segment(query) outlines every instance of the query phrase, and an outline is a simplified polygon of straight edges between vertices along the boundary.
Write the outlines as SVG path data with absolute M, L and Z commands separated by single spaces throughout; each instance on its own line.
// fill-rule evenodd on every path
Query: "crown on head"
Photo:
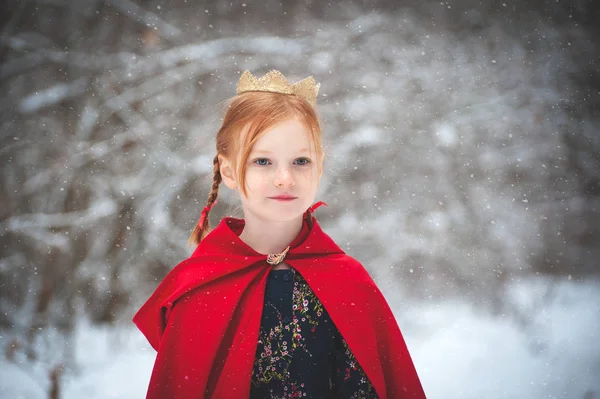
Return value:
M 316 98 L 321 84 L 316 82 L 314 78 L 311 76 L 291 85 L 281 72 L 276 70 L 271 70 L 261 78 L 257 78 L 247 70 L 242 73 L 239 80 L 236 91 L 238 95 L 245 92 L 258 91 L 280 93 L 284 94 L 295 95 L 304 99 L 314 106 L 316 105 Z

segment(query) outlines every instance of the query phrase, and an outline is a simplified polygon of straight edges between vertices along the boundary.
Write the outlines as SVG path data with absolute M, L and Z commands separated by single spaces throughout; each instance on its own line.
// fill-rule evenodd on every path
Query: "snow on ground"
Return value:
M 29 368 L 15 366 L 14 364 L 8 363 L 3 359 L 0 368 L 0 398 L 13 399 L 36 399 L 48 397 L 48 382 L 42 378 L 34 378 L 33 371 Z
M 600 346 L 597 341 L 600 328 L 600 289 L 597 285 L 568 283 L 556 286 L 552 302 L 533 310 L 528 306 L 538 300 L 537 293 L 544 294 L 539 281 L 520 284 L 508 290 L 507 295 L 515 305 L 529 310 L 527 326 L 517 325 L 514 318 L 479 313 L 469 304 L 450 301 L 427 307 L 416 307 L 411 310 L 413 317 L 420 318 L 422 324 L 428 326 L 425 334 L 415 333 L 406 338 L 428 398 L 468 399 L 473 398 L 516 399 L 571 399 L 598 398 L 600 394 Z
M 402 316 L 394 305 L 405 337 L 429 399 L 469 399 L 473 398 L 500 399 L 558 399 L 597 398 L 600 393 L 600 347 L 597 343 L 597 335 L 600 330 L 600 286 L 589 283 L 577 283 L 568 281 L 557 285 L 541 278 L 516 284 L 507 290 L 506 299 L 528 316 L 522 324 L 509 315 L 492 316 L 477 309 L 471 304 L 459 301 L 448 301 L 430 304 L 414 304 L 402 310 Z M 87 322 L 80 322 L 75 335 L 75 367 L 67 369 L 62 380 L 62 399 L 144 398 L 155 355 L 154 351 L 139 332 L 132 327 L 108 328 L 91 327 Z M 0 398 L 30 399 L 47 398 L 48 382 L 39 366 L 22 362 L 18 366 L 3 359 L 0 369 Z M 548 288 L 552 288 L 550 300 L 539 301 L 548 294 Z
M 80 375 L 70 377 L 66 382 L 65 386 L 64 399 L 95 398 L 144 398 L 155 358 L 155 351 L 147 342 L 145 338 L 138 330 L 131 328 L 123 329 L 117 334 L 107 329 L 100 330 L 87 326 L 85 330 L 81 329 L 77 343 L 78 349 L 77 363 L 81 365 Z

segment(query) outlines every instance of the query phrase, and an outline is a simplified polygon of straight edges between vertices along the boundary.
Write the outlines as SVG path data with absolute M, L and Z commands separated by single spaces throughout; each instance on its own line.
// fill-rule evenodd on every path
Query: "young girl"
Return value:
M 426 398 L 399 328 L 385 299 L 363 266 L 343 251 L 320 227 L 312 213 L 322 202 L 313 205 L 322 172 L 323 155 L 320 125 L 314 108 L 319 87 L 311 76 L 293 85 L 279 72 L 273 70 L 258 80 L 246 70 L 239 79 L 236 96 L 231 101 L 216 139 L 212 190 L 189 242 L 198 245 L 190 257 L 179 264 L 169 273 L 133 319 L 157 352 L 147 396 L 153 399 L 244 398 Z M 245 219 L 225 217 L 215 229 L 209 232 L 208 212 L 216 202 L 221 181 L 240 194 Z

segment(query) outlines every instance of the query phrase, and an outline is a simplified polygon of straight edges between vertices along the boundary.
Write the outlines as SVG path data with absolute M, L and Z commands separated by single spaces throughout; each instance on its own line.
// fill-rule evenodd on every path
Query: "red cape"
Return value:
M 198 399 L 204 393 L 206 398 L 245 399 L 249 397 L 252 371 L 260 327 L 266 282 L 271 266 L 266 263 L 266 256 L 255 251 L 238 238 L 245 224 L 242 219 L 224 218 L 219 225 L 202 240 L 191 257 L 178 264 L 165 278 L 133 319 L 157 353 L 147 395 L 148 399 Z M 398 325 L 384 297 L 364 267 L 356 260 L 345 254 L 321 228 L 308 210 L 305 214 L 305 225 L 310 226 L 305 240 L 293 242 L 285 258 L 286 263 L 299 272 L 322 303 L 374 387 L 380 399 L 405 398 L 426 398 Z

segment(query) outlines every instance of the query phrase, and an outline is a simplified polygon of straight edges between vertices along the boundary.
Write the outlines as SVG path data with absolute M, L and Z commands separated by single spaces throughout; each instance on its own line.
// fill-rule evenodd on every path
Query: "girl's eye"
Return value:
M 311 162 L 310 159 L 306 158 L 300 158 L 296 160 L 297 163 L 302 166 L 302 165 L 306 165 L 310 163 Z
M 270 162 L 268 159 L 264 158 L 259 158 L 254 161 L 257 165 L 263 166 L 267 166 Z

